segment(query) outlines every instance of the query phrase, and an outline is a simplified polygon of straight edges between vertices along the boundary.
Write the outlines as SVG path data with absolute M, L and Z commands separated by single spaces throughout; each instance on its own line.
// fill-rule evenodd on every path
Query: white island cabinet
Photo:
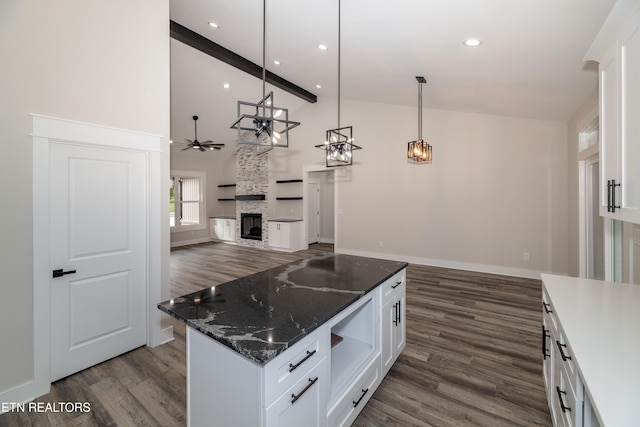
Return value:
M 542 342 L 543 372 L 549 406 L 554 426 L 578 427 L 634 427 L 640 425 L 640 404 L 638 389 L 640 381 L 640 286 L 561 276 L 542 274 L 543 288 L 542 300 L 543 304 Z
M 322 427 L 351 426 L 405 346 L 406 263 L 338 254 L 324 254 L 284 265 L 161 303 L 158 308 L 187 323 L 187 422 L 189 426 Z
M 361 411 L 404 346 L 404 338 L 401 344 L 391 336 L 405 336 L 404 315 L 396 314 L 390 317 L 380 316 L 380 301 L 383 290 L 395 286 L 389 303 L 405 300 L 405 274 L 404 270 L 363 297 L 264 366 L 260 366 L 238 355 L 235 351 L 224 346 L 192 328 L 187 328 L 188 425 L 193 427 L 237 425 L 279 427 L 349 426 Z M 381 339 L 394 350 L 391 356 L 385 352 L 386 365 L 382 364 L 380 343 Z M 381 322 L 391 324 L 395 331 L 387 337 L 380 337 Z M 332 337 L 342 339 L 332 347 Z

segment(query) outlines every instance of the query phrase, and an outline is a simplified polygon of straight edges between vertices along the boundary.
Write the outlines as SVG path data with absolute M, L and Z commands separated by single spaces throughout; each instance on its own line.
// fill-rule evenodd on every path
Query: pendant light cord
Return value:
M 262 77 L 263 95 L 263 99 L 266 94 L 266 0 L 263 0 L 263 44 L 262 48 L 263 52 L 263 58 Z
M 418 111 L 418 138 L 421 142 L 422 140 L 422 84 L 419 80 L 418 82 L 419 86 L 418 97 L 419 102 Z
M 338 0 L 339 9 L 338 18 L 338 129 L 340 129 L 340 119 L 341 97 L 341 0 Z

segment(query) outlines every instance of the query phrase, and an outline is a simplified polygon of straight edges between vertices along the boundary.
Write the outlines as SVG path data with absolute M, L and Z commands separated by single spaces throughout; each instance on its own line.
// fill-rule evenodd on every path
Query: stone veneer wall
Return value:
M 246 195 L 265 194 L 265 200 L 246 201 L 236 200 L 236 240 L 238 245 L 267 249 L 268 247 L 268 224 L 267 220 L 268 206 L 268 153 L 257 155 L 255 146 L 243 145 L 238 145 L 236 152 L 236 195 Z M 244 239 L 240 238 L 241 213 L 256 213 L 262 215 L 262 240 L 258 240 Z

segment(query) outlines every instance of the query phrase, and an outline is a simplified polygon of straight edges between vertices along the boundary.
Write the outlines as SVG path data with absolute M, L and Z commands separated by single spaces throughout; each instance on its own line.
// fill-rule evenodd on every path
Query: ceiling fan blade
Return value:
M 206 149 L 201 146 L 199 146 L 198 149 L 202 152 L 206 151 Z
M 205 144 L 212 143 L 215 141 L 209 140 L 205 140 L 207 141 L 202 141 L 201 144 Z
M 193 144 L 193 141 L 189 139 L 185 139 L 185 142 L 186 140 L 189 144 Z
M 187 145 L 189 146 L 185 146 L 187 147 L 181 149 L 181 151 L 183 151 L 187 150 L 191 148 L 191 146 Z

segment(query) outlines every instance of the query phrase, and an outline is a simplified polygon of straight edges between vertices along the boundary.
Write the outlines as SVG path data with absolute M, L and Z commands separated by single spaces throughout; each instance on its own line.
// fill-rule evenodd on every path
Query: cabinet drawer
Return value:
M 301 426 L 316 427 L 323 426 L 325 417 L 327 381 L 328 376 L 327 369 L 327 357 L 319 361 L 310 369 L 306 369 L 305 375 L 296 382 L 287 390 L 270 406 L 265 410 L 265 427 L 297 427 Z
M 392 300 L 399 293 L 405 291 L 406 287 L 406 269 L 404 269 L 393 276 L 385 281 L 380 287 L 381 291 L 381 306 L 383 306 L 388 302 Z
M 575 388 L 573 388 L 574 379 L 568 376 L 567 371 L 562 369 L 560 373 L 560 379 L 559 384 L 556 385 L 555 396 L 557 408 L 557 412 L 559 420 L 558 424 L 563 425 L 567 427 L 582 426 L 583 409 L 582 400 L 582 393 L 577 393 Z
M 543 287 L 542 300 L 543 316 L 548 320 L 547 325 L 548 328 L 551 328 L 553 334 L 558 335 L 558 323 L 555 311 L 553 306 L 546 292 Z
M 327 355 L 327 339 L 325 339 L 326 328 L 322 327 L 317 329 L 297 343 L 281 355 L 270 362 L 265 366 L 265 408 L 273 402 L 283 393 L 308 374 L 309 370 Z
M 570 381 L 568 382 L 574 391 L 577 389 L 577 380 L 578 376 L 572 350 L 569 344 L 566 340 L 563 332 L 561 330 L 560 333 L 554 344 L 557 350 L 557 366 L 563 370 Z
M 336 404 L 331 409 L 328 415 L 328 426 L 350 426 L 364 406 L 368 401 L 381 380 L 381 363 L 379 355 L 369 365 L 356 380 L 351 387 L 347 390 Z

